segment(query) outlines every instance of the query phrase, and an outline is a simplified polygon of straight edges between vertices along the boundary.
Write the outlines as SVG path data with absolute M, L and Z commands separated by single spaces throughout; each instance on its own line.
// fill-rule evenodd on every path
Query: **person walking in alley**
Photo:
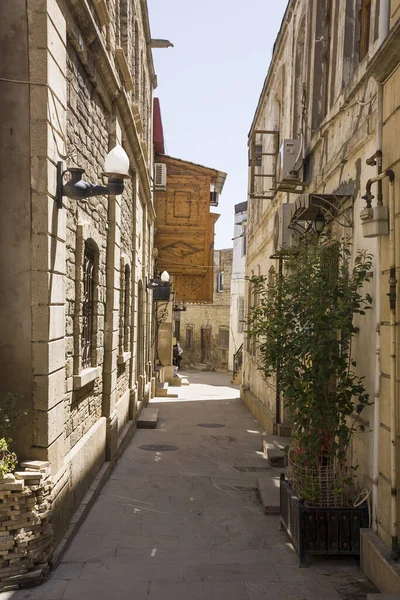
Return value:
M 181 346 L 180 345 L 179 341 L 177 341 L 173 348 L 173 364 L 178 367 L 178 371 L 180 368 L 181 362 L 182 360 L 183 350 Z

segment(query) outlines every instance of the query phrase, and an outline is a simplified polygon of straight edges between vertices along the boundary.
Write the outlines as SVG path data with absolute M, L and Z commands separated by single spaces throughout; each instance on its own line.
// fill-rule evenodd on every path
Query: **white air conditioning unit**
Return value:
M 154 166 L 154 184 L 155 188 L 160 189 L 166 189 L 167 177 L 167 165 L 163 163 L 155 163 Z
M 284 140 L 279 153 L 277 164 L 277 182 L 284 182 L 293 183 L 302 181 L 302 168 L 303 166 L 302 151 L 301 145 L 302 143 L 300 139 L 288 139 Z
M 286 248 L 290 248 L 297 245 L 298 237 L 297 233 L 293 229 L 289 229 L 290 218 L 293 207 L 293 203 L 286 204 L 282 204 L 277 210 L 275 215 L 274 230 L 274 254 L 279 250 Z

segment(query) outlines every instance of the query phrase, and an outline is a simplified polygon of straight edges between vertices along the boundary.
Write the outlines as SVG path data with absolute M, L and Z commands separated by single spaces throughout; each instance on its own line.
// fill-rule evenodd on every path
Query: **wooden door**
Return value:
M 207 364 L 211 364 L 211 327 L 207 328 L 201 328 L 201 363 Z

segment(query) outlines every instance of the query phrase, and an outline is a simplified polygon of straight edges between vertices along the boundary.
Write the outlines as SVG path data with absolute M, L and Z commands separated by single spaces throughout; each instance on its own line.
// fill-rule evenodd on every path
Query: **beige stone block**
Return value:
M 65 279 L 64 275 L 42 271 L 33 271 L 31 276 L 32 286 L 31 290 L 33 303 L 54 304 L 63 304 L 65 301 Z
M 67 83 L 65 75 L 66 74 L 61 71 L 59 66 L 50 53 L 51 52 L 47 52 L 47 71 L 48 83 L 51 89 L 60 102 L 65 106 L 67 102 Z
M 381 372 L 388 375 L 390 372 L 390 356 L 391 352 L 390 337 L 390 327 L 387 325 L 381 325 L 380 332 L 380 360 Z
M 34 410 L 33 415 L 33 435 L 34 445 L 39 446 L 46 447 L 53 443 L 63 432 L 65 419 L 64 403 L 63 401 L 48 411 L 42 411 Z
M 55 0 L 47 0 L 46 9 L 49 16 L 57 32 L 60 37 L 66 45 L 67 34 L 66 33 L 66 21 L 64 16 L 60 8 L 59 3 Z
M 379 534 L 386 543 L 390 543 L 391 519 L 391 487 L 389 482 L 380 475 L 378 482 L 378 512 Z
M 101 377 L 102 371 L 101 367 L 92 367 L 82 370 L 78 375 L 74 375 L 73 378 L 74 385 L 74 389 L 79 389 Z
M 63 368 L 48 375 L 34 376 L 33 385 L 33 403 L 34 409 L 45 411 L 52 408 L 63 400 L 66 391 L 65 376 L 65 369 Z
M 65 363 L 65 339 L 48 342 L 36 342 L 32 344 L 32 355 L 33 371 L 34 375 L 46 375 L 62 368 Z
M 385 377 L 380 377 L 380 387 L 379 416 L 380 422 L 388 427 L 389 427 L 390 423 L 390 382 L 389 378 Z
M 47 157 L 55 163 L 58 161 L 62 161 L 64 156 L 66 155 L 66 146 L 60 132 L 60 125 L 58 121 L 50 124 L 47 121 L 36 119 L 31 121 L 31 152 L 33 156 Z M 52 102 L 51 98 L 49 101 Z
M 34 305 L 32 308 L 32 340 L 35 342 L 56 340 L 65 336 L 65 310 L 63 305 L 52 306 Z
M 55 197 L 57 184 L 57 175 L 56 166 L 46 158 L 34 155 L 36 156 L 32 156 L 31 165 L 32 187 L 32 191 L 42 195 L 49 195 Z
M 34 194 L 32 196 L 32 232 L 40 234 L 49 234 L 58 238 L 64 242 L 66 239 L 66 211 L 58 209 L 55 201 L 52 197 Z
M 31 95 L 30 101 L 31 119 L 33 120 L 48 121 L 48 123 L 52 123 L 60 131 L 64 132 L 66 129 L 66 105 L 61 103 L 51 92 L 47 87 L 39 86 L 32 86 L 30 91 Z
M 64 435 L 62 434 L 51 444 L 47 447 L 34 446 L 30 449 L 29 453 L 29 457 L 34 460 L 46 460 L 50 462 L 52 473 L 53 474 L 57 473 L 63 466 L 64 456 Z
M 47 270 L 65 275 L 66 273 L 66 251 L 65 242 L 61 241 L 54 237 L 49 236 L 45 234 L 32 234 L 32 270 L 42 271 Z
M 66 58 L 67 54 L 66 49 L 66 37 L 62 35 L 65 31 L 65 21 L 63 18 L 64 28 L 64 32 L 61 32 L 61 36 L 53 21 L 50 19 L 47 24 L 47 37 L 48 49 L 50 53 L 60 70 L 63 75 L 66 75 L 67 71 Z

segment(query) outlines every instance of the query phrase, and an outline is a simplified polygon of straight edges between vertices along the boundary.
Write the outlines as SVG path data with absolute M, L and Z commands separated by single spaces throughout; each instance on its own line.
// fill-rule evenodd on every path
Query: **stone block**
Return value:
M 63 305 L 52 306 L 34 305 L 32 308 L 32 340 L 35 342 L 50 341 L 65 337 L 65 309 Z
M 50 196 L 38 194 L 32 194 L 32 229 L 33 233 L 44 234 L 49 234 L 56 237 L 62 241 L 66 241 L 66 211 L 57 209 L 56 200 Z
M 51 464 L 47 461 L 25 461 L 21 462 L 21 464 L 22 469 L 23 468 L 35 470 L 40 471 L 44 471 L 48 469 L 50 465 Z
M 32 344 L 32 355 L 33 371 L 34 375 L 46 375 L 55 372 L 65 365 L 65 340 L 62 339 L 54 341 L 48 342 L 36 342 Z
M 66 274 L 66 250 L 65 243 L 54 237 L 44 234 L 32 234 L 32 270 L 37 271 L 43 271 L 47 270 L 51 272 L 55 272 L 64 275 Z
M 48 375 L 34 375 L 33 392 L 33 405 L 36 410 L 48 410 L 52 408 L 64 398 L 66 390 L 65 376 L 65 369 L 62 368 Z
M 63 304 L 65 301 L 65 277 L 61 274 L 50 273 L 45 271 L 34 271 L 32 274 L 32 303 L 53 304 Z
M 32 458 L 39 460 L 45 460 L 49 462 L 51 467 L 51 470 L 53 474 L 57 473 L 63 466 L 65 452 L 64 439 L 64 435 L 62 434 L 52 443 L 48 447 L 34 446 L 31 448 L 29 453 Z
M 145 407 L 142 411 L 137 421 L 137 427 L 144 429 L 154 429 L 157 427 L 157 423 L 159 414 L 159 409 L 149 408 L 151 407 Z
M 379 590 L 385 594 L 396 594 L 400 596 L 400 567 L 390 559 L 390 549 L 385 545 L 375 532 L 367 528 L 361 530 L 361 568 L 365 574 Z
M 65 416 L 64 402 L 63 401 L 48 411 L 43 411 L 33 410 L 33 439 L 36 446 L 46 447 L 53 443 L 63 432 L 64 428 Z

